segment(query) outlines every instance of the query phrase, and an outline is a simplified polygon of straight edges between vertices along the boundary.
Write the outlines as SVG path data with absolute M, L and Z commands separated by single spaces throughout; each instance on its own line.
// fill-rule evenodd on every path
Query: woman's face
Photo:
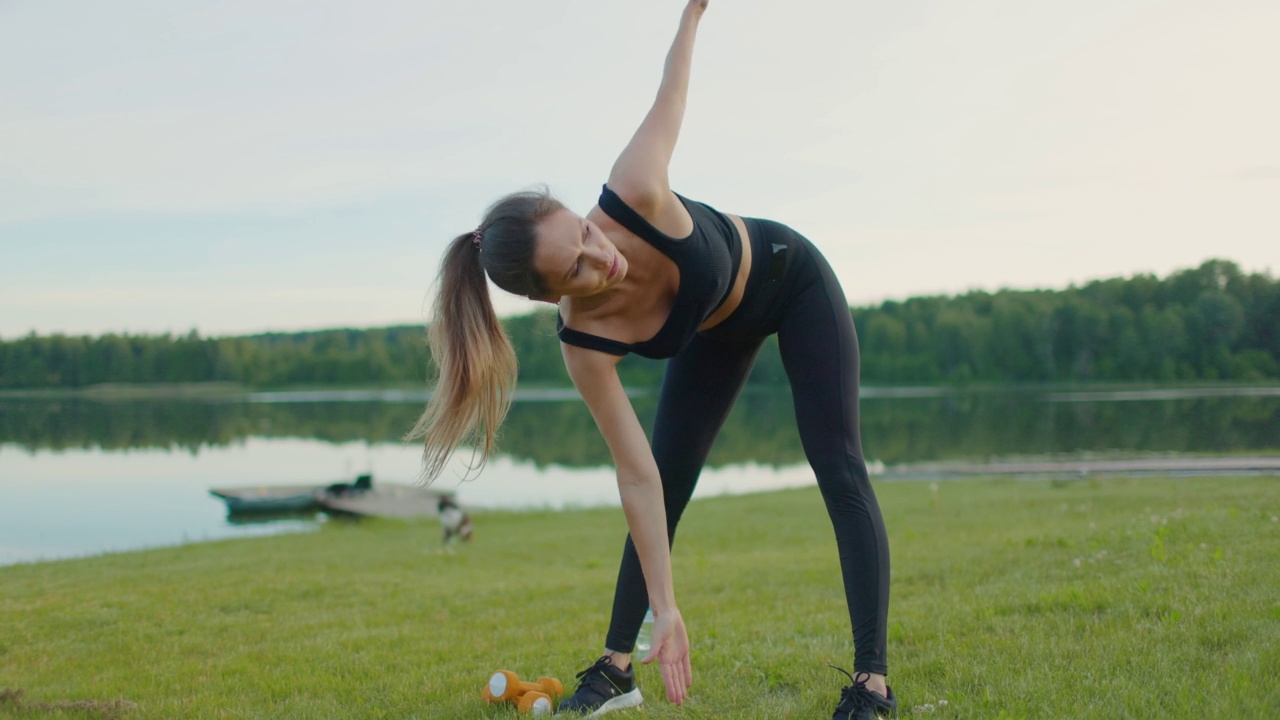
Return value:
M 628 264 L 617 248 L 596 225 L 563 207 L 539 222 L 533 257 L 534 268 L 542 277 L 548 290 L 549 297 L 539 299 L 555 302 L 564 296 L 583 297 L 597 294 L 616 286 L 626 275 Z

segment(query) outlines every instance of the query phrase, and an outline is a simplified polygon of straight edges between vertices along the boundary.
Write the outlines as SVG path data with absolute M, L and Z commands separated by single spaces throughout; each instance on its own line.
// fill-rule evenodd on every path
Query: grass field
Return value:
M 515 718 L 514 709 L 483 705 L 479 689 L 495 667 L 560 678 L 567 684 L 599 654 L 625 525 L 620 510 L 479 514 L 476 539 L 455 554 L 440 554 L 436 523 L 329 523 L 317 533 L 219 542 L 77 560 L 0 568 L 0 716 L 23 718 Z M 889 639 L 891 682 L 900 698 L 902 718 L 1280 718 L 1280 479 L 1256 478 L 1096 479 L 1071 482 L 987 480 L 879 484 L 894 559 Z M 645 705 L 610 718 L 829 718 L 844 679 L 826 663 L 851 667 L 852 650 L 831 530 L 815 488 L 697 501 L 688 511 L 674 554 L 678 596 L 692 636 L 695 685 L 683 709 L 665 703 L 656 667 L 639 670 Z

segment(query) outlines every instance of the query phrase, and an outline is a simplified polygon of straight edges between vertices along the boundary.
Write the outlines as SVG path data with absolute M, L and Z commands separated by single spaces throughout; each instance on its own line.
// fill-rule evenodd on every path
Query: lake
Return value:
M 223 538 L 314 529 L 326 521 L 323 514 L 255 524 L 228 517 L 222 502 L 207 494 L 208 487 L 331 483 L 372 471 L 377 481 L 408 483 L 416 478 L 420 449 L 398 440 L 419 414 L 424 394 L 391 390 L 256 393 L 189 400 L 0 397 L 0 565 Z M 866 388 L 862 402 L 864 447 L 880 482 L 920 476 L 919 468 L 1003 461 L 1261 456 L 1280 455 L 1280 387 L 1224 387 L 1190 388 L 1002 389 Z M 476 478 L 463 481 L 466 470 L 459 460 L 437 484 L 470 508 L 564 508 L 618 504 L 608 453 L 584 405 L 569 391 L 523 392 L 503 427 L 499 452 Z M 695 497 L 809 485 L 813 482 L 796 434 L 789 396 L 785 389 L 748 388 L 730 416 L 713 450 Z M 652 424 L 653 394 L 639 392 L 633 399 L 643 423 Z

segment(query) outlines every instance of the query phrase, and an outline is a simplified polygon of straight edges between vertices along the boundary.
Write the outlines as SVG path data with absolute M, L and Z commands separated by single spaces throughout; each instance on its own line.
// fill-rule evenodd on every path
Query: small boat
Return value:
M 281 486 L 214 488 L 208 490 L 211 494 L 225 501 L 229 513 L 234 514 L 263 513 L 282 513 L 299 512 L 318 507 L 318 496 L 327 486 L 303 485 L 305 486 Z
M 330 515 L 399 518 L 434 517 L 438 515 L 438 499 L 445 493 L 420 486 L 380 482 L 375 486 L 335 492 L 328 488 L 317 496 L 317 501 L 323 511 Z
M 438 515 L 438 500 L 444 493 L 419 486 L 393 483 L 374 483 L 371 475 L 363 474 L 356 477 L 353 482 L 339 482 L 320 485 L 309 485 L 213 488 L 208 492 L 225 501 L 230 515 L 243 522 L 251 515 L 258 519 L 270 515 L 294 515 L 311 511 L 322 511 L 329 515 L 395 518 L 432 517 Z
M 225 501 L 229 514 L 236 515 L 278 513 L 298 513 L 311 510 L 319 510 L 323 499 L 357 497 L 370 491 L 373 485 L 372 474 L 363 474 L 356 477 L 354 482 L 340 482 L 315 485 L 227 487 L 209 489 L 211 494 Z

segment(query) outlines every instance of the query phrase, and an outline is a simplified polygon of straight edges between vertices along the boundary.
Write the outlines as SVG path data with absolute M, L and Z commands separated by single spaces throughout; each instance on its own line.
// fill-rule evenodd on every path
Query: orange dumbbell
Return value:
M 553 699 L 563 696 L 563 686 L 559 680 L 551 677 L 541 677 L 535 682 L 522 682 L 516 673 L 505 670 L 499 670 L 493 674 L 483 689 L 482 696 L 488 703 L 515 702 L 519 711 L 540 715 L 550 715 L 553 709 Z

